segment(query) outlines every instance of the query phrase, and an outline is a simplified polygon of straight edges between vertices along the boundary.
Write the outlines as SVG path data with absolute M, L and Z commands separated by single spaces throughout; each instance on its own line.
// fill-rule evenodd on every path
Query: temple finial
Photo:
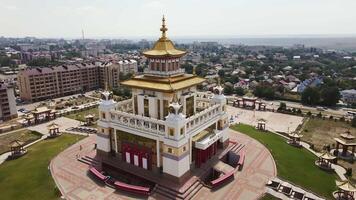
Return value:
M 165 21 L 165 17 L 163 14 L 162 22 L 162 26 L 160 30 L 162 33 L 162 38 L 165 38 L 166 36 L 166 32 L 168 29 L 166 27 Z

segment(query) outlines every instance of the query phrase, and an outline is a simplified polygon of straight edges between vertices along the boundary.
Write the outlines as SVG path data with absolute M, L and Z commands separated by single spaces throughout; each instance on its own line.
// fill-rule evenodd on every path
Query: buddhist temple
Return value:
M 220 85 L 214 88 L 214 95 L 210 98 L 197 97 L 197 85 L 202 83 L 206 80 L 194 74 L 186 74 L 184 69 L 180 68 L 181 59 L 187 52 L 177 49 L 174 44 L 167 36 L 168 27 L 163 16 L 161 30 L 161 36 L 151 49 L 142 53 L 148 60 L 148 66 L 142 74 L 135 75 L 129 80 L 121 82 L 121 85 L 132 88 L 132 99 L 117 102 L 113 100 L 112 95 L 109 91 L 105 91 L 102 96 L 102 100 L 99 106 L 99 115 L 97 139 L 97 155 L 101 157 L 103 167 L 108 166 L 115 168 L 137 170 L 137 174 L 143 171 L 143 174 L 159 174 L 171 180 L 175 180 L 179 182 L 189 175 L 191 170 L 202 166 L 215 156 L 218 151 L 224 149 L 229 143 L 227 131 L 228 125 L 228 116 L 226 110 L 226 99 L 223 93 L 223 89 Z

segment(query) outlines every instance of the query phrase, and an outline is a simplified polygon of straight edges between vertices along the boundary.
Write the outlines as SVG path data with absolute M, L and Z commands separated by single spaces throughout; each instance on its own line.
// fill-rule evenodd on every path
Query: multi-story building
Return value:
M 226 99 L 223 93 L 223 89 L 220 85 L 214 88 L 214 95 L 207 95 L 197 92 L 197 86 L 206 80 L 193 74 L 187 74 L 180 67 L 181 58 L 186 52 L 175 48 L 173 42 L 166 37 L 167 29 L 163 18 L 162 35 L 152 49 L 142 53 L 148 58 L 149 66 L 142 75 L 138 75 L 120 84 L 132 88 L 132 99 L 116 102 L 112 98 L 111 93 L 107 91 L 103 93 L 103 99 L 99 107 L 99 115 L 97 139 L 97 154 L 102 162 L 102 167 L 118 168 L 117 162 L 134 166 L 138 170 L 143 170 L 149 173 L 163 173 L 165 177 L 173 180 L 182 181 L 189 175 L 192 169 L 199 168 L 216 154 L 219 148 L 225 148 L 228 144 L 228 136 L 227 132 L 228 120 L 226 109 Z
M 348 104 L 356 104 L 356 89 L 351 89 L 349 90 L 344 90 L 340 92 L 343 101 Z
M 21 70 L 18 74 L 18 84 L 20 92 L 20 99 L 28 101 L 37 101 L 59 97 L 83 92 L 106 87 L 106 83 L 109 88 L 114 88 L 119 86 L 119 75 L 122 69 L 124 74 L 129 72 L 133 73 L 137 72 L 137 62 L 132 60 L 133 61 L 124 61 L 123 63 L 115 62 L 70 64 L 52 67 L 28 68 Z
M 11 85 L 7 83 L 4 83 L 0 82 L 0 121 L 3 121 L 18 117 L 17 116 L 17 114 L 16 101 L 14 93 L 14 87 Z
M 78 93 L 95 89 L 99 87 L 98 67 L 93 64 L 89 64 L 81 63 L 83 64 L 71 65 L 63 65 L 54 67 L 32 68 L 28 68 L 21 70 L 18 74 L 18 83 L 20 94 L 21 99 L 29 101 L 37 101 L 59 97 Z
M 118 63 L 119 67 L 119 71 L 125 75 L 130 73 L 133 74 L 131 73 L 136 73 L 138 70 L 137 61 L 135 60 L 122 60 L 124 61 L 119 61 Z

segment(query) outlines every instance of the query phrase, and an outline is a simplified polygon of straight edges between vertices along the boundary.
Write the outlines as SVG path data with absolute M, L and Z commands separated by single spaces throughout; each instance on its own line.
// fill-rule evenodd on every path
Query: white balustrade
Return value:
M 148 132 L 152 134 L 165 136 L 165 122 L 162 120 L 160 120 L 143 116 L 137 115 L 130 113 L 124 112 L 122 111 L 114 110 L 109 113 L 113 116 L 111 122 L 115 124 L 115 123 L 125 127 L 132 128 Z
M 216 104 L 218 105 L 214 105 L 188 118 L 187 117 L 186 129 L 188 132 L 200 127 L 200 126 L 205 125 L 206 122 L 214 118 L 215 118 L 221 114 L 219 111 L 219 107 L 220 105 Z
M 134 110 L 133 109 L 132 99 L 126 99 L 128 100 L 121 101 L 116 104 L 115 110 L 126 112 Z

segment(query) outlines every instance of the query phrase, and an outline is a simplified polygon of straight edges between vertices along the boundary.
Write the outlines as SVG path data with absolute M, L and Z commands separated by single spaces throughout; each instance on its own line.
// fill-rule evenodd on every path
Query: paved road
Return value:
M 29 111 L 33 110 L 37 107 L 42 103 L 46 101 L 39 101 L 41 102 L 37 102 L 28 104 L 21 105 L 17 105 L 17 109 L 24 108 Z M 74 94 L 76 95 L 72 95 L 63 97 L 55 98 L 56 99 L 52 99 L 57 101 L 61 99 L 65 99 L 65 100 L 75 96 L 76 97 L 81 94 Z M 87 97 L 88 97 L 95 91 L 90 91 L 83 94 Z

